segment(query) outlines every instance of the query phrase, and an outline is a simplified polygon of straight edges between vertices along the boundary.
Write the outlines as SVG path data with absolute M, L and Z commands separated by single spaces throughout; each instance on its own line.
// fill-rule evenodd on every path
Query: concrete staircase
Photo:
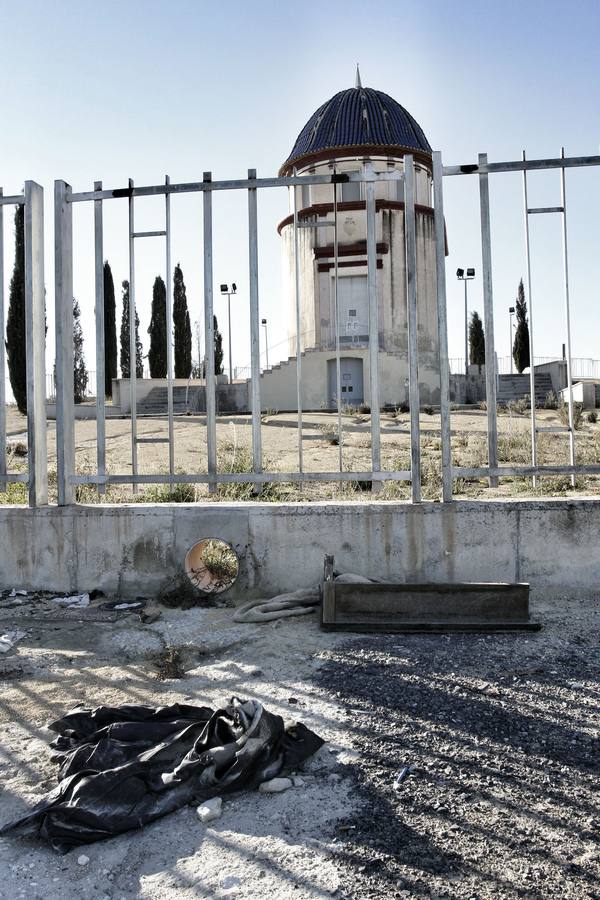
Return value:
M 163 415 L 168 413 L 168 392 L 166 387 L 154 387 L 144 399 L 139 401 L 137 405 L 137 415 Z M 173 413 L 179 415 L 199 410 L 200 389 L 191 387 L 173 386 Z
M 517 375 L 500 375 L 498 379 L 497 394 L 497 402 L 503 404 L 529 396 L 530 392 L 530 380 L 529 375 Z M 550 374 L 546 372 L 541 372 L 535 374 L 535 399 L 536 405 L 543 405 L 549 392 L 553 390 L 552 382 Z

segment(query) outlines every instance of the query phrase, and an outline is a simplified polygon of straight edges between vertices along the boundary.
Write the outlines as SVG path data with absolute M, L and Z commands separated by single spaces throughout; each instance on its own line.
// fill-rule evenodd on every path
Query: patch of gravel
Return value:
M 545 629 L 534 635 L 395 635 L 359 636 L 320 654 L 319 684 L 343 706 L 358 759 L 348 758 L 346 769 L 356 777 L 358 810 L 343 826 L 345 838 L 335 853 L 342 875 L 340 898 L 432 897 L 477 900 L 518 897 L 569 900 L 600 897 L 600 810 L 598 797 L 600 672 L 597 604 L 563 600 L 544 612 Z M 415 767 L 395 789 L 394 778 L 405 765 Z

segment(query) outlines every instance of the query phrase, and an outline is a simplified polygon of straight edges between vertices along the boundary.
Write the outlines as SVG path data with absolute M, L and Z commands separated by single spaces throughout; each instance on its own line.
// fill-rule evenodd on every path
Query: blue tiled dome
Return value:
M 431 148 L 422 129 L 408 111 L 387 94 L 371 88 L 355 87 L 337 93 L 314 113 L 300 133 L 290 155 L 282 167 L 281 172 L 288 171 L 292 166 L 338 149 L 349 148 L 368 148 L 372 152 L 381 147 L 384 152 L 388 148 L 409 152 L 413 150 L 431 156 Z

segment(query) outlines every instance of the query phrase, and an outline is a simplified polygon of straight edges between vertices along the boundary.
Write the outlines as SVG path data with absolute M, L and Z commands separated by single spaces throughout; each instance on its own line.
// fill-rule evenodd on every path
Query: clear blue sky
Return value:
M 250 166 L 264 176 L 275 174 L 309 115 L 335 92 L 353 84 L 355 63 L 360 62 L 363 83 L 391 94 L 417 118 L 435 149 L 440 149 L 447 164 L 475 161 L 479 152 L 487 151 L 491 160 L 517 159 L 524 148 L 530 157 L 557 156 L 563 143 L 568 155 L 597 154 L 600 137 L 600 2 L 502 2 L 347 2 L 288 4 L 264 2 L 216 4 L 186 0 L 13 2 L 0 0 L 0 25 L 2 36 L 0 182 L 7 193 L 16 193 L 28 177 L 40 182 L 45 188 L 50 348 L 53 341 L 52 180 L 63 177 L 77 190 L 90 189 L 97 178 L 108 187 L 161 182 L 167 172 L 173 181 L 199 180 L 206 169 L 216 178 L 243 177 Z M 568 172 L 574 355 L 600 357 L 600 170 Z M 462 355 L 462 288 L 453 276 L 457 266 L 476 266 L 478 278 L 470 287 L 470 306 L 482 311 L 477 179 L 446 179 L 446 212 L 450 251 L 447 267 L 451 357 Z M 497 345 L 500 356 L 508 353 L 508 308 L 524 269 L 521 176 L 496 176 L 491 186 Z M 560 218 L 538 217 L 532 221 L 536 355 L 558 355 L 563 338 Z M 248 363 L 246 197 L 215 196 L 215 282 L 236 281 L 240 291 L 234 321 L 234 362 Z M 285 339 L 288 310 L 280 289 L 281 258 L 275 223 L 288 211 L 285 191 L 260 194 L 261 314 L 269 319 L 271 346 Z M 173 199 L 173 262 L 182 262 L 192 321 L 202 317 L 202 197 L 190 195 Z M 91 205 L 80 205 L 75 216 L 75 292 L 83 308 L 88 361 L 93 369 L 93 258 Z M 137 297 L 146 352 L 152 280 L 164 272 L 163 245 L 160 240 L 137 243 Z M 128 276 L 126 200 L 105 203 L 105 249 L 117 283 Z M 531 176 L 532 205 L 558 205 L 558 173 L 551 176 Z M 138 228 L 162 228 L 163 203 L 155 199 L 139 202 Z M 12 264 L 12 210 L 5 210 L 7 281 Z M 225 330 L 225 304 L 217 297 L 217 315 Z

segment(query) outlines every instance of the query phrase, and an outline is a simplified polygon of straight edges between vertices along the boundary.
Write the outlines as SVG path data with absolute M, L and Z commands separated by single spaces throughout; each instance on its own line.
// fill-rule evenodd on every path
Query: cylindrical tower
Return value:
M 357 86 L 338 93 L 317 110 L 302 129 L 289 156 L 280 169 L 280 175 L 349 173 L 360 171 L 368 161 L 376 172 L 403 171 L 405 154 L 411 153 L 415 159 L 416 191 L 418 330 L 421 402 L 435 402 L 439 394 L 439 369 L 437 327 L 431 148 L 421 128 L 409 112 L 386 93 L 362 86 L 357 76 Z M 391 359 L 380 360 L 382 402 L 398 403 L 405 399 L 405 377 L 408 346 L 403 181 L 376 183 L 377 272 L 379 325 L 378 346 L 381 354 Z M 362 185 L 353 181 L 336 185 L 338 209 L 338 294 L 340 346 L 345 359 L 353 360 L 344 366 L 343 401 L 356 402 L 368 394 L 360 370 L 369 345 L 366 232 L 366 207 Z M 334 242 L 333 227 L 300 228 L 301 349 L 324 352 L 331 371 L 331 352 L 335 346 L 334 283 Z M 289 355 L 296 355 L 295 277 L 293 217 L 291 213 L 277 226 L 283 242 L 284 281 L 289 305 Z M 305 223 L 332 219 L 334 184 L 303 187 L 298 219 Z M 328 376 L 325 402 L 332 406 L 331 380 Z

